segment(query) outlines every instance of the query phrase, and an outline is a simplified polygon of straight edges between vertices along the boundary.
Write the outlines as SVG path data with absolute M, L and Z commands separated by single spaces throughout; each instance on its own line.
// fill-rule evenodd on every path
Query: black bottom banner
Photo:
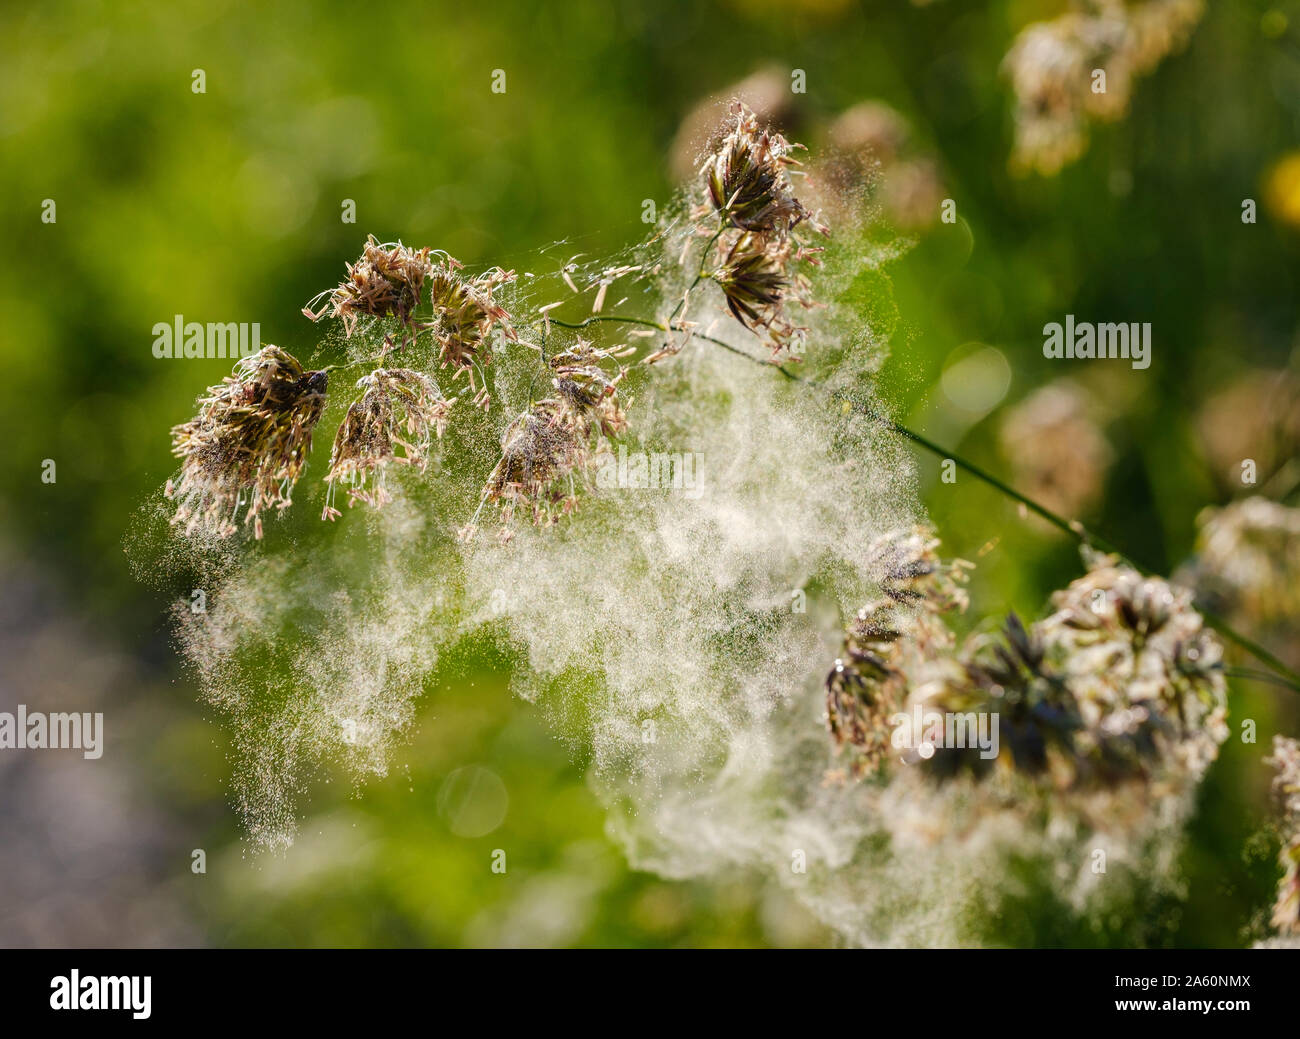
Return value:
M 1238 1023 L 1293 1019 L 1300 982 L 1300 951 L 1272 950 L 1115 952 L 986 950 L 909 951 L 885 950 L 776 953 L 581 951 L 548 954 L 528 951 L 170 950 L 5 951 L 0 986 L 8 1024 L 67 1025 L 91 1031 L 109 1023 L 134 1028 L 243 1025 L 376 1023 L 439 1003 L 455 1009 L 458 1019 L 475 1012 L 496 1025 L 514 1015 L 536 1027 L 541 1013 L 580 1016 L 585 1000 L 596 1010 L 620 1001 L 645 1025 L 662 1016 L 662 1025 L 739 1024 L 737 1018 L 768 1020 L 775 1009 L 802 1017 L 842 987 L 867 1020 L 886 1007 L 926 1026 L 997 1020 L 999 1025 L 1123 1021 L 1144 1023 L 1206 1021 L 1225 1029 Z M 846 1007 L 826 1003 L 824 1012 L 838 1020 Z

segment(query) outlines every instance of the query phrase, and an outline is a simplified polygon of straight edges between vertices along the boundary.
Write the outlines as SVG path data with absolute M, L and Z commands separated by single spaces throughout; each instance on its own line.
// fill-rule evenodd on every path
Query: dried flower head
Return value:
M 985 697 L 986 709 L 998 711 L 1011 767 L 1033 775 L 1047 774 L 1056 789 L 1079 790 L 1172 774 L 1199 778 L 1226 737 L 1226 690 L 1221 668 L 1222 648 L 1191 606 L 1191 594 L 1157 578 L 1146 578 L 1111 557 L 1094 556 L 1089 573 L 1053 596 L 1054 614 L 1026 629 L 1013 615 L 1000 639 L 975 636 L 960 653 L 968 684 Z M 972 755 L 964 755 L 968 766 L 976 764 Z
M 1199 595 L 1221 610 L 1256 627 L 1290 629 L 1300 617 L 1300 510 L 1255 496 L 1218 509 L 1205 509 L 1198 518 L 1197 555 L 1188 575 Z
M 1090 572 L 1054 596 L 1055 613 L 1028 627 L 1012 614 L 1000 632 L 974 635 L 957 651 L 942 615 L 965 605 L 964 563 L 940 563 L 932 533 L 920 529 L 908 537 L 888 539 L 872 550 L 886 600 L 862 611 L 846 631 L 845 652 L 827 679 L 828 720 L 835 742 L 853 744 L 862 754 L 861 773 L 883 765 L 892 741 L 887 724 L 896 712 L 937 712 L 944 717 L 996 715 L 1002 752 L 989 759 L 972 747 L 914 747 L 903 757 L 932 779 L 947 780 L 963 774 L 979 781 L 1000 774 L 1046 792 L 1087 795 L 1131 782 L 1178 781 L 1199 778 L 1226 737 L 1226 700 L 1220 647 L 1190 605 L 1190 595 L 1158 579 L 1147 579 L 1109 557 L 1093 557 Z
M 1003 62 L 1015 95 L 1016 140 L 1012 157 L 1012 168 L 1052 175 L 1081 155 L 1087 146 L 1088 119 L 1116 120 L 1126 112 L 1135 78 L 1148 72 L 1171 51 L 1182 45 L 1204 10 L 1203 0 L 1095 0 L 1087 11 L 1070 11 L 1049 22 L 1033 23 L 1021 32 Z M 1093 90 L 1094 69 L 1106 75 L 1105 90 Z
M 626 431 L 627 422 L 616 392 L 626 373 L 622 366 L 613 377 L 601 366 L 602 362 L 616 361 L 635 352 L 622 348 L 602 349 L 579 337 L 572 347 L 550 358 L 548 363 L 555 373 L 552 383 L 559 397 L 574 414 L 592 424 L 601 435 L 608 437 Z
M 752 234 L 741 234 L 735 241 L 712 277 L 721 289 L 733 316 L 747 328 L 763 337 L 775 356 L 798 358 L 806 338 L 807 328 L 796 324 L 789 315 L 788 304 L 794 303 L 807 309 L 812 306 L 807 278 L 793 270 L 793 263 L 810 258 L 813 251 L 797 246 L 790 240 L 767 240 Z
M 341 513 L 333 505 L 337 485 L 346 485 L 350 505 L 361 501 L 378 508 L 391 499 L 384 484 L 385 470 L 390 463 L 410 465 L 423 471 L 433 436 L 443 434 L 452 402 L 444 399 L 429 376 L 409 369 L 377 369 L 356 383 L 364 392 L 350 405 L 336 434 L 327 477 L 329 489 L 322 519 L 336 519 Z
M 271 505 L 281 510 L 291 505 L 290 493 L 307 462 L 313 429 L 323 412 L 328 381 L 325 371 L 305 371 L 297 359 L 277 346 L 269 345 L 239 362 L 219 386 L 209 387 L 195 418 L 172 429 L 173 453 L 183 459 L 179 483 L 168 482 L 165 495 L 180 501 L 172 523 L 183 524 L 187 533 L 201 528 L 223 537 L 235 531 L 238 510 L 247 503 L 246 523 L 252 522 L 257 539 L 263 536 L 261 513 Z
M 704 164 L 703 173 L 709 199 L 714 210 L 733 227 L 783 238 L 794 227 L 812 216 L 794 194 L 787 167 L 798 164 L 790 155 L 799 146 L 790 144 L 778 133 L 760 129 L 756 116 L 742 103 L 736 102 L 732 110 L 735 117 L 735 126 Z
M 1201 446 L 1223 491 L 1230 493 L 1242 485 L 1242 460 L 1249 459 L 1255 464 L 1257 481 L 1263 485 L 1300 453 L 1300 374 L 1287 369 L 1272 370 L 1253 369 L 1212 395 L 1196 418 Z
M 576 480 L 582 480 L 591 455 L 589 440 L 583 427 L 567 404 L 559 399 L 549 398 L 536 403 L 508 426 L 502 437 L 502 457 L 489 476 L 483 492 L 483 503 L 501 505 L 503 524 L 508 524 L 516 509 L 524 507 L 535 525 L 549 525 L 571 511 L 576 501 Z
M 489 360 L 484 350 L 494 325 L 499 325 L 509 340 L 516 338 L 508 312 L 493 300 L 493 290 L 514 279 L 514 273 L 495 268 L 473 278 L 466 278 L 459 273 L 459 264 L 450 258 L 438 267 L 431 277 L 431 300 L 435 316 L 433 334 L 438 343 L 441 365 L 453 367 L 457 378 L 464 372 L 468 376 L 475 403 L 486 407 L 488 401 L 487 388 L 475 379 L 475 365 Z
M 347 265 L 348 276 L 340 285 L 319 295 L 304 308 L 303 313 L 316 322 L 327 314 L 342 320 L 347 336 L 355 330 L 359 316 L 366 315 L 378 318 L 396 317 L 403 325 L 408 325 L 421 300 L 422 285 L 434 270 L 429 248 L 414 250 L 400 244 L 381 244 L 371 234 L 366 241 L 361 259 Z M 311 305 L 321 300 L 315 311 Z
M 1093 504 L 1100 494 L 1111 462 L 1112 452 L 1103 432 L 1090 415 L 1090 398 L 1073 382 L 1062 379 L 1039 388 L 1010 410 L 1002 422 L 999 434 L 1004 454 L 1014 470 L 1016 486 L 1051 510 L 1066 516 L 1076 516 Z
M 1271 922 L 1281 936 L 1300 937 L 1300 742 L 1290 737 L 1274 736 L 1273 756 L 1265 760 L 1277 771 L 1272 783 L 1272 790 L 1280 808 L 1283 845 L 1278 857 L 1283 873 L 1279 884 Z
M 578 337 L 574 345 L 548 360 L 556 395 L 535 403 L 508 426 L 502 437 L 502 456 L 487 480 L 480 505 L 500 505 L 504 536 L 509 539 L 509 525 L 517 508 L 526 509 L 534 525 L 549 525 L 574 509 L 579 486 L 588 486 L 590 468 L 604 439 L 626 430 L 626 420 L 616 393 L 625 371 L 610 376 L 600 363 L 628 355 L 624 348 L 601 349 Z M 475 525 L 473 521 L 460 533 L 467 539 L 473 536 Z
M 964 584 L 969 564 L 960 560 L 945 562 L 935 553 L 939 541 L 927 527 L 907 532 L 894 532 L 878 538 L 868 549 L 868 567 L 878 582 L 884 597 L 860 610 L 846 628 L 843 650 L 825 680 L 828 726 L 837 745 L 852 747 L 850 767 L 859 776 L 881 769 L 890 749 L 890 719 L 902 706 L 915 675 L 952 646 L 952 638 L 940 615 L 966 608 Z
M 968 596 L 964 587 L 973 564 L 961 559 L 944 561 L 937 553 L 940 542 L 930 527 L 920 526 L 906 532 L 896 532 L 877 538 L 868 549 L 868 569 L 877 578 L 884 593 L 892 602 L 922 608 L 933 614 L 965 610 L 968 605 Z

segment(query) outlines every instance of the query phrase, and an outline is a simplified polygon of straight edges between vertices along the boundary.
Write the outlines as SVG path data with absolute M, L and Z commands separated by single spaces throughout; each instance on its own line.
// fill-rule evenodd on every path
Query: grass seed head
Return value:
M 744 326 L 764 338 L 776 358 L 797 359 L 806 340 L 807 328 L 795 323 L 788 308 L 792 303 L 806 309 L 813 306 L 808 280 L 793 268 L 797 261 L 809 258 L 811 251 L 797 246 L 790 240 L 766 240 L 751 233 L 738 236 L 712 277 L 722 291 L 732 315 Z
M 952 648 L 953 640 L 941 616 L 967 607 L 964 585 L 970 565 L 963 560 L 943 561 L 936 552 L 939 542 L 929 528 L 919 527 L 909 531 L 892 532 L 876 539 L 868 548 L 868 571 L 875 575 L 884 596 L 860 610 L 846 627 L 842 652 L 824 681 L 828 723 L 836 745 L 852 747 L 851 770 L 856 776 L 877 772 L 885 765 L 891 752 L 891 718 L 901 709 L 917 677 Z
M 1171 733 L 1183 752 L 1204 751 L 1211 759 L 1225 734 L 1225 682 L 1222 672 L 1222 647 L 1192 605 L 1192 594 L 1159 578 L 1148 578 L 1111 557 L 1094 556 L 1090 572 L 1053 596 L 1054 613 L 1038 625 L 1053 663 L 1068 683 L 1087 726 L 1105 732 L 1134 711 L 1160 717 L 1172 727 Z
M 1281 935 L 1288 937 L 1300 937 L 1300 741 L 1290 737 L 1274 736 L 1273 756 L 1265 760 L 1277 770 L 1272 783 L 1272 791 L 1278 803 L 1281 815 L 1280 825 L 1283 843 L 1278 859 L 1283 871 L 1279 884 L 1271 922 Z
M 1089 120 L 1114 121 L 1127 111 L 1136 78 L 1149 72 L 1172 51 L 1182 46 L 1205 11 L 1204 0 L 1148 0 L 1137 4 L 1114 0 L 1100 0 L 1083 10 L 1071 10 L 1050 21 L 1032 23 L 1023 30 L 1004 59 L 1003 68 L 1015 95 L 1015 143 L 1010 165 L 1019 172 L 1035 171 L 1050 177 L 1078 158 L 1087 147 Z M 1106 75 L 1105 90 L 1092 90 L 1094 69 Z
M 624 432 L 628 425 L 616 391 L 626 372 L 621 366 L 612 378 L 600 363 L 624 357 L 627 352 L 621 349 L 599 349 L 580 337 L 574 346 L 550 358 L 548 363 L 555 373 L 552 383 L 559 397 L 580 425 L 587 424 L 590 431 L 608 437 Z
M 323 293 L 305 307 L 303 313 L 316 322 L 327 314 L 342 320 L 347 335 L 351 336 L 361 315 L 381 318 L 395 317 L 404 325 L 409 324 L 421 298 L 423 283 L 434 272 L 429 248 L 414 250 L 400 244 L 380 244 L 371 234 L 366 241 L 361 259 L 347 265 L 348 277 L 334 289 Z M 319 301 L 318 309 L 312 310 L 312 304 Z
M 432 438 L 443 434 L 452 402 L 444 399 L 429 376 L 409 369 L 377 369 L 357 382 L 363 393 L 350 405 L 336 434 L 326 479 L 330 486 L 322 518 L 333 519 L 341 515 L 332 502 L 337 485 L 346 485 L 350 505 L 360 501 L 378 508 L 391 499 L 382 481 L 388 465 L 395 463 L 425 469 Z
M 1043 793 L 1083 798 L 1126 784 L 1140 805 L 1155 785 L 1199 778 L 1226 737 L 1226 698 L 1220 646 L 1191 607 L 1189 594 L 1158 579 L 1146 578 L 1110 557 L 1092 556 L 1089 573 L 1052 597 L 1055 613 L 1028 627 L 1012 614 L 998 633 L 977 633 L 957 648 L 943 616 L 966 605 L 965 563 L 940 561 L 933 533 L 923 528 L 882 538 L 869 550 L 884 598 L 866 608 L 847 626 L 843 652 L 826 680 L 828 723 L 835 742 L 856 749 L 855 773 L 875 772 L 890 761 L 890 720 L 896 712 L 933 711 L 945 717 L 988 713 L 997 715 L 1002 752 L 988 759 L 972 747 L 936 747 L 928 759 L 913 751 L 903 757 L 932 779 L 1015 777 Z
M 454 369 L 456 376 L 467 373 L 476 404 L 487 405 L 487 389 L 476 381 L 475 366 L 490 360 L 486 350 L 493 328 L 499 326 L 507 338 L 513 341 L 517 338 L 507 311 L 493 299 L 494 290 L 514 279 L 514 272 L 496 268 L 472 278 L 462 276 L 455 261 L 449 259 L 432 273 L 430 293 L 435 319 L 433 334 L 438 344 L 441 365 Z
M 1048 789 L 1082 793 L 1133 781 L 1147 788 L 1154 782 L 1202 775 L 1226 736 L 1226 690 L 1221 668 L 1221 647 L 1191 605 L 1190 594 L 1156 578 L 1147 578 L 1111 557 L 1093 556 L 1090 572 L 1053 596 L 1054 613 L 1027 628 L 1013 615 L 1000 636 L 974 636 L 959 653 L 965 679 L 956 695 L 999 714 L 1002 739 L 1010 751 L 1003 767 L 1046 781 Z M 944 749 L 930 763 L 939 775 L 956 764 L 986 775 L 992 766 L 967 751 Z M 955 692 L 950 689 L 929 703 L 942 712 Z
M 1197 554 L 1189 575 L 1201 597 L 1235 619 L 1240 619 L 1255 628 L 1278 629 L 1279 634 L 1288 632 L 1300 617 L 1300 510 L 1260 497 L 1251 497 L 1220 508 L 1205 509 L 1198 518 Z M 1294 649 L 1288 655 L 1295 658 Z M 1284 637 L 1278 641 L 1291 642 Z
M 704 163 L 703 174 L 709 200 L 714 210 L 732 226 L 742 230 L 784 238 L 792 228 L 812 216 L 794 194 L 788 167 L 797 164 L 790 153 L 800 146 L 790 144 L 778 133 L 760 129 L 757 119 L 745 104 L 738 102 L 732 107 L 736 125 Z
M 571 511 L 576 503 L 576 481 L 583 480 L 591 449 L 585 431 L 566 402 L 557 398 L 549 398 L 535 403 L 508 426 L 502 437 L 502 456 L 488 478 L 483 495 L 484 502 L 501 506 L 503 524 L 508 524 L 517 509 L 524 508 L 536 526 L 550 525 Z
M 601 349 L 578 337 L 574 345 L 548 359 L 555 395 L 535 403 L 508 426 L 502 437 L 502 456 L 486 481 L 480 507 L 491 503 L 500 507 L 505 540 L 509 539 L 509 525 L 516 511 L 523 508 L 536 526 L 552 525 L 575 508 L 578 490 L 587 487 L 594 458 L 606 439 L 626 430 L 627 424 L 617 392 L 625 371 L 620 367 L 612 377 L 601 362 L 617 361 L 629 352 L 621 348 Z M 472 537 L 476 527 L 472 522 L 461 533 L 465 539 Z
M 173 521 L 190 533 L 200 529 L 223 537 L 235 532 L 238 510 L 247 503 L 245 522 L 252 524 L 257 539 L 263 534 L 261 514 L 271 505 L 281 510 L 290 506 L 292 489 L 306 464 L 313 430 L 323 413 L 329 377 L 322 371 L 305 371 L 297 359 L 277 346 L 268 345 L 236 365 L 233 374 L 199 400 L 199 411 L 193 419 L 172 429 L 173 453 L 183 460 L 178 484 L 169 480 L 166 494 L 179 502 Z

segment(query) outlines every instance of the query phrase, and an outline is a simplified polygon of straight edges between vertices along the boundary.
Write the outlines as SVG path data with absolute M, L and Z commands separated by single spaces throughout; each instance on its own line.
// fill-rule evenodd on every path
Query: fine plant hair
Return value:
M 494 267 L 474 275 L 447 253 L 369 238 L 342 280 L 303 309 L 311 321 L 336 321 L 345 358 L 312 372 L 281 347 L 267 346 L 199 401 L 199 415 L 173 432 L 181 467 L 173 524 L 215 585 L 206 616 L 176 606 L 177 636 L 211 703 L 232 718 L 238 760 L 234 797 L 255 844 L 282 848 L 292 841 L 301 791 L 318 760 L 339 755 L 359 774 L 381 774 L 415 719 L 415 702 L 450 647 L 477 639 L 510 657 L 514 687 L 570 734 L 577 716 L 610 827 L 634 865 L 679 878 L 736 866 L 768 872 L 850 941 L 928 944 L 979 940 L 977 878 L 1001 873 L 1010 854 L 1059 878 L 1063 903 L 1094 919 L 1138 886 L 1172 891 L 1179 835 L 1201 777 L 1223 739 L 1226 695 L 1217 630 L 1255 655 L 1281 685 L 1300 681 L 1283 663 L 1089 530 L 893 419 L 870 382 L 889 341 L 857 316 L 861 271 L 877 273 L 907 246 L 849 225 L 831 231 L 805 198 L 801 150 L 737 103 L 700 161 L 696 181 L 647 241 L 606 261 L 539 253 L 551 276 Z M 915 494 L 912 446 L 946 457 L 1082 543 L 1089 572 L 1054 597 L 1048 616 L 959 642 L 947 620 L 967 607 L 965 562 L 942 560 Z M 890 745 L 890 716 L 914 703 L 1004 717 L 1006 749 L 993 763 L 947 747 L 926 761 L 900 761 Z M 352 369 L 360 370 L 320 482 L 329 549 L 302 553 L 262 522 L 268 508 L 284 515 L 306 470 L 312 432 Z M 597 488 L 593 475 L 617 442 L 684 451 L 705 459 L 703 494 L 628 493 Z M 1094 847 L 1108 850 L 1116 883 L 1101 887 L 1085 861 Z M 246 552 L 231 550 L 243 530 L 253 535 Z

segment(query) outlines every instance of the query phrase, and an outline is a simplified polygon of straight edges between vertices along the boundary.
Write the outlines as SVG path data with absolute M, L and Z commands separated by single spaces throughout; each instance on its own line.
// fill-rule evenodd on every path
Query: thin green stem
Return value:
M 534 389 L 541 370 L 547 370 L 546 344 L 547 340 L 547 330 L 544 326 L 542 331 L 540 348 L 539 346 L 542 367 L 539 371 L 535 371 L 529 386 L 527 397 L 531 403 L 533 389 Z
M 700 266 L 694 279 L 675 307 L 668 320 L 670 327 L 675 319 L 685 306 L 691 293 L 707 275 L 707 264 L 709 256 L 714 246 L 728 226 L 728 222 L 724 216 L 720 221 L 717 229 L 707 243 L 701 255 Z
M 1221 635 L 1230 640 L 1285 679 L 1288 687 L 1300 692 L 1300 675 L 1259 643 L 1234 629 L 1219 615 L 1198 602 L 1196 605 L 1204 620 Z
M 344 370 L 366 364 L 375 363 L 383 359 L 381 354 L 378 358 L 365 358 L 350 362 L 345 363 L 328 365 L 318 370 L 327 373 L 335 371 Z
M 635 324 L 639 326 L 657 329 L 661 331 L 669 331 L 668 326 L 663 323 L 640 318 L 610 315 L 594 315 L 577 322 L 569 322 L 549 317 L 545 320 L 549 323 L 563 328 L 579 330 L 587 327 L 594 323 L 607 322 Z M 541 318 L 533 323 L 536 324 L 541 323 Z
M 1079 542 L 1116 556 L 1143 574 L 1157 574 L 1157 570 L 1135 559 L 1077 520 L 1068 520 L 1025 495 L 980 467 L 903 425 L 871 409 L 837 391 L 831 398 L 848 401 L 856 411 L 869 417 L 941 458 L 951 460 L 954 464 L 1022 505 Z M 1198 601 L 1196 607 L 1208 625 L 1276 672 L 1287 679 L 1286 684 L 1295 691 L 1300 691 L 1300 675 L 1260 644 L 1236 630 L 1223 618 Z M 787 377 L 800 378 L 787 372 Z
M 841 390 L 829 390 L 830 398 L 942 459 L 951 460 L 953 464 L 1021 505 L 1078 542 L 1115 556 L 1144 574 L 1156 574 L 1158 570 L 1143 564 L 1079 521 L 1065 518 L 1021 492 L 980 466 L 891 418 L 886 414 Z M 579 322 L 567 322 L 550 318 L 550 323 L 566 328 L 581 329 L 600 322 L 626 323 L 665 331 L 686 331 L 688 336 L 709 342 L 754 363 L 774 368 L 787 379 L 820 392 L 829 392 L 822 383 L 790 371 L 787 367 L 767 361 L 720 339 L 694 331 L 686 326 L 638 318 L 612 315 L 593 315 Z M 1198 602 L 1197 609 L 1212 628 L 1264 664 L 1275 673 L 1274 681 L 1300 693 L 1300 675 L 1259 643 L 1236 630 L 1221 617 Z
M 1223 668 L 1224 675 L 1229 678 L 1240 679 L 1278 685 L 1292 691 L 1298 691 L 1298 686 L 1268 671 L 1253 668 L 1235 667 Z

